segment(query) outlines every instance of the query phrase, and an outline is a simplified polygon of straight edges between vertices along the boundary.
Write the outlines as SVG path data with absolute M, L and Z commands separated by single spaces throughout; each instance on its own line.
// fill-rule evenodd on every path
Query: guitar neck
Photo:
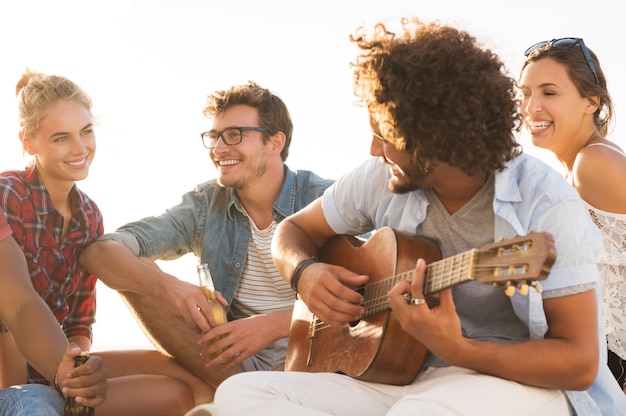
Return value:
M 474 273 L 478 249 L 473 249 L 430 264 L 426 266 L 423 294 L 426 296 L 436 293 L 442 290 L 474 279 Z M 364 317 L 381 312 L 390 308 L 388 301 L 387 294 L 398 282 L 412 280 L 415 274 L 415 270 L 410 270 L 372 283 L 366 284 L 364 288 L 365 306 L 365 312 Z

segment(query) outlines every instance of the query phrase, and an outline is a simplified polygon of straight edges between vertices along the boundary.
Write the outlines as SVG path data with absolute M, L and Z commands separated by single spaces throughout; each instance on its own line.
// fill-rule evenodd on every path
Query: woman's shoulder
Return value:
M 19 170 L 5 170 L 0 173 L 0 181 L 3 182 L 24 181 L 25 177 L 25 171 Z
M 618 145 L 608 141 L 596 142 L 586 146 L 578 152 L 575 159 L 572 171 L 577 178 L 594 182 L 606 180 L 610 176 L 626 180 L 626 154 Z
M 0 194 L 4 195 L 25 196 L 30 193 L 28 188 L 29 188 L 25 171 L 17 170 L 8 170 L 0 173 Z
M 609 212 L 620 213 L 626 213 L 626 195 L 623 191 L 626 180 L 626 157 L 619 147 L 610 143 L 599 142 L 587 146 L 578 153 L 572 171 L 571 182 L 585 201 L 596 208 Z
M 598 154 L 604 154 L 613 155 L 614 152 L 616 152 L 622 156 L 626 157 L 626 153 L 620 146 L 613 142 L 607 140 L 602 142 L 596 142 L 589 144 L 582 149 L 581 148 L 581 153 L 588 152 L 590 151 L 595 154 L 595 152 L 601 152 Z
M 626 173 L 626 152 L 617 144 L 606 139 L 601 141 L 596 141 L 585 146 L 577 153 L 574 165 L 574 170 L 579 170 L 586 169 L 593 170 L 606 164 L 610 168 L 622 168 Z M 597 172 L 603 172 L 601 170 Z

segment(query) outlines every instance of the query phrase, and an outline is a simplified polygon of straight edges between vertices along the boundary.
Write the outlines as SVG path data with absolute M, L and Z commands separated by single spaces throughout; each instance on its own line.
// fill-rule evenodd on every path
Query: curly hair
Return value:
M 424 167 L 441 162 L 457 167 L 469 175 L 504 169 L 505 163 L 523 152 L 515 137 L 515 132 L 521 129 L 521 117 L 518 111 L 515 81 L 505 73 L 503 63 L 497 55 L 478 46 L 475 38 L 466 32 L 435 22 L 424 24 L 416 17 L 401 19 L 401 34 L 390 32 L 383 23 L 378 23 L 369 37 L 361 26 L 350 38 L 363 51 L 351 65 L 354 70 L 354 92 L 367 108 L 372 118 L 385 130 L 383 135 L 398 148 L 410 154 L 415 165 Z
M 578 42 L 570 47 L 560 47 L 554 46 L 548 41 L 545 46 L 532 51 L 528 55 L 521 69 L 520 76 L 528 64 L 547 58 L 550 58 L 559 63 L 565 66 L 569 77 L 576 87 L 581 97 L 587 98 L 598 97 L 600 100 L 598 108 L 594 114 L 594 123 L 599 132 L 604 136 L 607 136 L 614 112 L 614 107 L 608 90 L 606 78 L 596 55 L 591 49 L 587 48 L 593 63 L 598 79 L 598 83 L 581 50 L 581 46 Z
M 218 116 L 234 106 L 241 105 L 246 105 L 257 109 L 259 114 L 259 127 L 263 127 L 268 130 L 264 133 L 264 140 L 280 131 L 286 136 L 285 145 L 281 153 L 281 158 L 283 162 L 287 159 L 293 131 L 293 124 L 287 107 L 280 97 L 265 88 L 263 88 L 253 81 L 248 81 L 248 84 L 232 86 L 226 90 L 217 91 L 207 96 L 207 105 L 203 111 L 204 116 L 211 118 Z
M 18 82 L 16 86 L 16 95 L 18 98 L 18 106 L 19 122 L 20 128 L 27 137 L 33 137 L 38 130 L 41 121 L 45 116 L 48 109 L 59 100 L 74 100 L 82 104 L 88 110 L 91 117 L 92 101 L 88 94 L 83 91 L 79 86 L 70 80 L 64 77 L 55 75 L 47 75 L 27 69 Z

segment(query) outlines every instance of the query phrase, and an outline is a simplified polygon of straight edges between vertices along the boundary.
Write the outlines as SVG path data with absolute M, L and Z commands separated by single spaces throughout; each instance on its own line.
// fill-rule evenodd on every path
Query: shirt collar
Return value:
M 295 206 L 297 187 L 296 174 L 287 167 L 288 166 L 284 164 L 285 178 L 278 198 L 273 205 L 273 215 L 276 220 L 281 220 L 295 212 Z M 228 205 L 227 210 L 229 218 L 232 219 L 232 209 L 234 208 L 243 213 L 244 211 L 240 201 L 234 188 L 231 187 L 227 189 L 228 195 Z M 277 219 L 277 216 L 282 217 Z
M 24 180 L 30 189 L 33 205 L 36 212 L 39 216 L 48 215 L 53 212 L 58 212 L 53 206 L 51 199 L 40 173 L 35 164 L 26 168 L 24 172 Z M 86 223 L 85 214 L 82 209 L 85 203 L 83 195 L 78 190 L 74 183 L 69 195 L 70 201 L 70 205 L 72 212 L 72 221 L 79 220 L 82 226 Z

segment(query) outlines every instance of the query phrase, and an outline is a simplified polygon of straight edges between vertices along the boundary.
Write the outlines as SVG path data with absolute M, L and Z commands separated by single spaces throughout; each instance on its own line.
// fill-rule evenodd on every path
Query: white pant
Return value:
M 296 416 L 317 415 L 354 416 L 416 416 L 421 415 L 518 416 L 522 415 L 549 416 L 570 415 L 570 409 L 564 394 L 560 391 L 531 387 L 457 367 L 429 368 L 413 384 L 406 386 L 395 386 L 363 382 L 342 375 L 326 373 L 272 372 L 250 372 L 234 375 L 221 384 L 217 391 L 214 403 L 205 407 L 212 416 Z

